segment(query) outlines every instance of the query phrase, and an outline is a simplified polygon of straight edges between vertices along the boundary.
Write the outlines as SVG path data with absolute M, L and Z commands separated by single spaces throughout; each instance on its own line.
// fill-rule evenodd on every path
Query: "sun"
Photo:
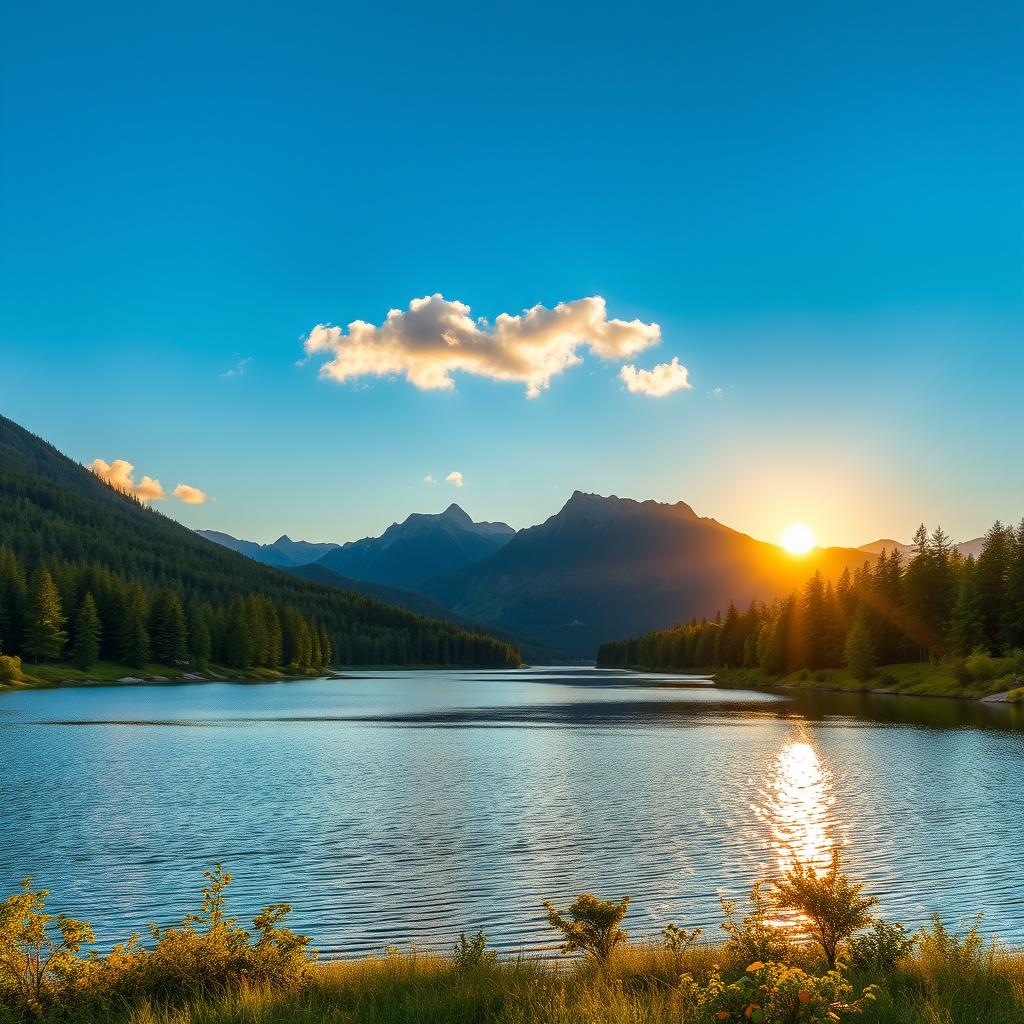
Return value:
M 798 522 L 794 522 L 785 527 L 780 538 L 781 546 L 790 553 L 796 555 L 802 555 L 808 553 L 815 545 L 815 533 L 808 525 Z

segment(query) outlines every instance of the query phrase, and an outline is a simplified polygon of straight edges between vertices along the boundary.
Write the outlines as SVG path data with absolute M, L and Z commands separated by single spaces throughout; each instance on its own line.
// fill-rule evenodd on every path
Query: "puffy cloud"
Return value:
M 433 475 L 427 474 L 423 479 L 423 483 L 428 485 L 432 485 L 436 482 L 432 476 Z
M 159 501 L 165 498 L 166 494 L 159 480 L 145 475 L 137 485 L 133 478 L 134 464 L 122 459 L 115 459 L 111 464 L 101 459 L 95 459 L 88 467 L 99 477 L 112 486 L 125 493 L 133 495 L 143 501 Z
M 458 471 L 452 471 L 446 476 L 446 481 L 456 488 L 462 488 L 464 485 L 464 481 L 463 474 Z
M 207 493 L 198 488 L 183 483 L 179 483 L 172 492 L 174 496 L 178 498 L 186 504 L 201 504 L 206 503 L 209 499 Z
M 688 369 L 680 364 L 677 357 L 673 357 L 671 363 L 658 364 L 651 370 L 638 369 L 632 365 L 626 365 L 621 368 L 619 376 L 629 392 L 656 397 L 663 397 L 676 391 L 693 388 L 688 379 Z
M 328 357 L 319 370 L 321 375 L 342 382 L 369 376 L 381 377 L 402 374 L 416 387 L 425 390 L 451 390 L 454 386 L 453 373 L 462 372 L 497 380 L 524 382 L 528 398 L 537 397 L 557 375 L 582 361 L 580 349 L 585 348 L 602 360 L 624 359 L 658 343 L 661 335 L 658 324 L 608 319 L 604 298 L 597 296 L 560 303 L 552 309 L 537 305 L 516 316 L 502 312 L 491 325 L 484 319 L 471 320 L 469 306 L 437 294 L 412 300 L 407 310 L 392 309 L 380 327 L 356 319 L 346 329 L 318 324 L 303 342 L 307 359 L 324 353 Z

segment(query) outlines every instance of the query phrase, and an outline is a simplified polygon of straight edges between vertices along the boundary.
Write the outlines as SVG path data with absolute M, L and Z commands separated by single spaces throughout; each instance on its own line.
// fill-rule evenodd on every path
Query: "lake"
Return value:
M 1024 847 L 1024 717 L 1017 708 L 948 701 L 822 693 L 794 695 L 718 689 L 699 679 L 584 669 L 533 669 L 517 671 L 367 672 L 352 678 L 258 685 L 218 683 L 23 691 L 0 694 L 0 891 L 10 893 L 27 873 L 54 892 L 50 907 L 92 920 L 102 944 L 122 939 L 151 920 L 166 925 L 197 905 L 203 869 L 220 860 L 235 876 L 232 907 L 248 918 L 265 902 L 291 901 L 294 922 L 326 956 L 380 950 L 386 945 L 449 948 L 460 931 L 483 929 L 502 950 L 537 948 L 553 942 L 540 905 L 546 897 L 565 904 L 581 891 L 634 899 L 626 925 L 635 936 L 653 935 L 670 920 L 716 932 L 719 896 L 742 897 L 752 882 L 796 857 L 820 860 L 838 842 L 850 872 L 880 898 L 883 915 L 917 926 L 938 910 L 951 923 L 984 912 L 984 931 L 1024 944 L 1024 890 L 1019 883 Z

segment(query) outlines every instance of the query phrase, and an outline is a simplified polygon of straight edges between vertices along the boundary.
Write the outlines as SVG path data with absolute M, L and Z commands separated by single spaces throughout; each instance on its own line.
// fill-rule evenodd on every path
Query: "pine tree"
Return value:
M 140 584 L 134 583 L 129 588 L 126 598 L 121 646 L 117 658 L 122 663 L 139 668 L 143 668 L 150 659 L 150 640 L 147 626 L 148 614 L 148 604 L 144 590 Z
M 33 575 L 30 587 L 23 647 L 25 655 L 34 661 L 58 659 L 68 638 L 64 628 L 66 623 L 57 589 L 48 570 L 40 566 Z
M 865 605 L 861 604 L 857 607 L 846 642 L 844 652 L 846 664 L 856 678 L 865 681 L 871 677 L 877 664 L 877 659 L 869 619 L 868 611 Z
M 1001 638 L 1004 648 L 1009 651 L 1024 649 L 1024 520 L 1022 520 L 1013 536 L 1007 580 L 1004 612 L 1001 619 Z
M 74 640 L 72 646 L 73 660 L 79 668 L 86 670 L 92 667 L 98 659 L 101 643 L 101 624 L 96 605 L 91 593 L 87 592 L 84 597 L 75 620 Z
M 966 656 L 985 644 L 985 624 L 977 578 L 977 568 L 973 557 L 968 557 L 962 571 L 958 596 L 950 617 L 949 641 L 954 651 L 961 656 Z
M 982 624 L 983 639 L 981 643 L 992 655 L 998 653 L 1002 639 L 1002 621 L 1006 606 L 1015 531 L 997 521 L 985 535 L 983 548 L 977 560 L 974 576 L 974 580 Z
M 153 602 L 149 617 L 150 656 L 154 661 L 170 665 L 186 662 L 188 658 L 187 627 L 183 608 L 175 592 L 164 590 L 158 593 Z

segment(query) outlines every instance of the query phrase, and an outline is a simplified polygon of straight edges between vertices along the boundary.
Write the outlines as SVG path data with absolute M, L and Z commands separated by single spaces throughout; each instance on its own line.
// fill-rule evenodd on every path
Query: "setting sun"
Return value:
M 781 546 L 792 554 L 799 555 L 806 554 L 815 546 L 815 533 L 810 527 L 803 523 L 796 522 L 788 525 L 783 531 L 780 538 Z

